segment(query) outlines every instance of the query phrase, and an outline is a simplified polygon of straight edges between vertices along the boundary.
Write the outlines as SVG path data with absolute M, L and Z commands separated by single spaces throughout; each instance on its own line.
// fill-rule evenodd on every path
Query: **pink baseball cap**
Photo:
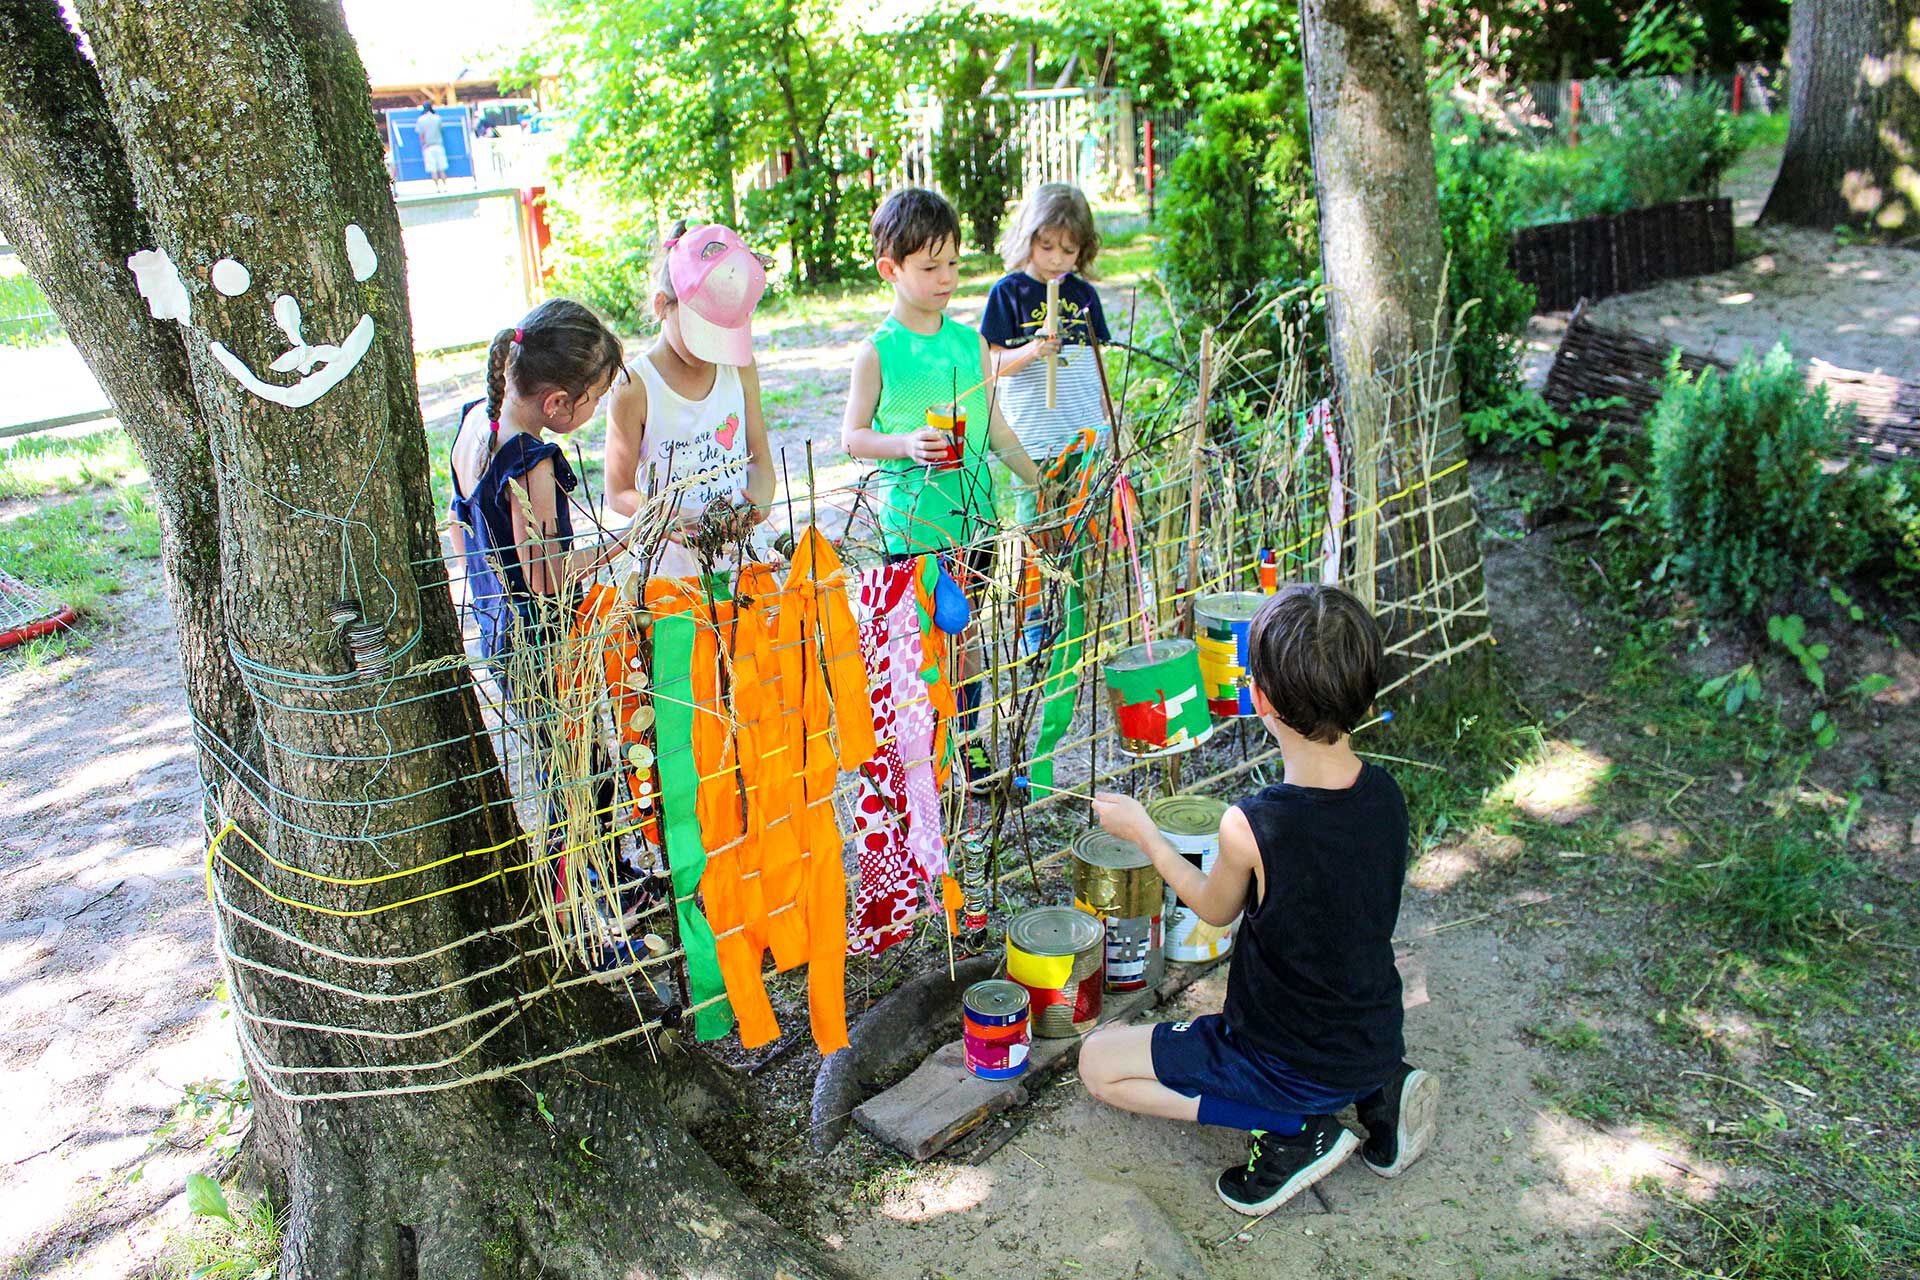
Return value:
M 759 258 L 749 250 L 733 230 L 715 223 L 689 229 L 669 248 L 668 273 L 680 306 L 680 327 L 689 351 L 700 359 L 719 364 L 745 367 L 753 362 L 750 318 L 766 287 L 766 271 Z

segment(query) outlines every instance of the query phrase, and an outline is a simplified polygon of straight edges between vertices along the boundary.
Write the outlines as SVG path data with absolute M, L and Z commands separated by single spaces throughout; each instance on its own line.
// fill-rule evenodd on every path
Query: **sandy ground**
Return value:
M 116 599 L 122 609 L 111 629 L 80 655 L 31 670 L 0 668 L 0 1092 L 8 1119 L 0 1131 L 0 1275 L 127 1275 L 157 1250 L 177 1213 L 155 1216 L 180 1191 L 185 1175 L 207 1163 L 201 1149 L 163 1146 L 136 1182 L 127 1179 L 190 1082 L 237 1075 L 237 1051 L 211 992 L 217 978 L 203 888 L 197 778 L 172 627 L 157 574 L 145 569 Z

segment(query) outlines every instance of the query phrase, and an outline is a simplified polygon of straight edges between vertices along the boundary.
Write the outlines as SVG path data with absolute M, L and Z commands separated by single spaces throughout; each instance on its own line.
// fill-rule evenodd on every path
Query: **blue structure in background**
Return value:
M 389 141 L 395 160 L 399 181 L 417 181 L 429 178 L 415 121 L 422 113 L 419 108 L 390 110 L 385 113 Z M 468 107 L 439 107 L 436 112 L 443 126 L 443 142 L 447 160 L 446 176 L 450 178 L 474 178 L 474 160 L 471 142 L 472 120 Z

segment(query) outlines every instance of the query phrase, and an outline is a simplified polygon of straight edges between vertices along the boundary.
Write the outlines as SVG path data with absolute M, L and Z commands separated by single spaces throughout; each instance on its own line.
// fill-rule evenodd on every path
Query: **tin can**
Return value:
M 1195 634 L 1205 695 L 1211 714 L 1217 717 L 1254 716 L 1248 670 L 1248 639 L 1251 620 L 1268 597 L 1254 592 L 1234 592 L 1201 596 L 1195 603 Z
M 1135 845 L 1098 829 L 1075 838 L 1073 879 L 1076 907 L 1101 919 L 1106 932 L 1106 988 L 1126 992 L 1157 984 L 1164 975 L 1162 919 L 1165 884 L 1146 856 Z
M 1002 979 L 991 979 L 973 984 L 963 993 L 965 1058 L 969 1072 L 984 1079 L 1009 1079 L 1025 1073 L 1030 1047 L 1028 992 L 1017 983 Z
M 964 410 L 954 403 L 930 407 L 926 412 L 926 423 L 928 427 L 948 433 L 951 439 L 946 457 L 933 465 L 933 470 L 948 471 L 959 469 L 963 464 L 966 450 L 967 417 Z
M 1176 851 L 1204 872 L 1211 873 L 1218 856 L 1218 827 L 1227 807 L 1224 803 L 1201 796 L 1177 795 L 1150 802 L 1145 808 L 1161 834 Z M 1210 925 L 1167 890 L 1165 908 L 1165 955 L 1168 960 L 1187 963 L 1209 961 L 1229 954 L 1239 917 L 1225 926 Z
M 1098 919 L 1071 906 L 1036 907 L 1020 914 L 1008 926 L 1006 944 L 1008 978 L 1025 988 L 1030 1002 L 1031 1034 L 1044 1038 L 1065 1038 L 1085 1033 L 1097 1024 L 1102 1008 L 1106 932 Z
M 1114 715 L 1119 746 L 1128 755 L 1148 758 L 1174 754 L 1191 749 L 1211 736 L 1214 725 L 1203 694 L 1198 649 L 1192 640 L 1172 639 L 1129 647 L 1105 661 L 1103 675 Z

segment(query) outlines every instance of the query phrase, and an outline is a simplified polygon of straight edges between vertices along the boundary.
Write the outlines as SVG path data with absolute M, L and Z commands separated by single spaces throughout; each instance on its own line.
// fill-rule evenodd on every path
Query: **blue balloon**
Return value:
M 941 630 L 949 634 L 957 634 L 966 628 L 970 621 L 971 611 L 968 600 L 956 582 L 950 577 L 942 565 L 935 582 L 932 594 L 934 623 Z

